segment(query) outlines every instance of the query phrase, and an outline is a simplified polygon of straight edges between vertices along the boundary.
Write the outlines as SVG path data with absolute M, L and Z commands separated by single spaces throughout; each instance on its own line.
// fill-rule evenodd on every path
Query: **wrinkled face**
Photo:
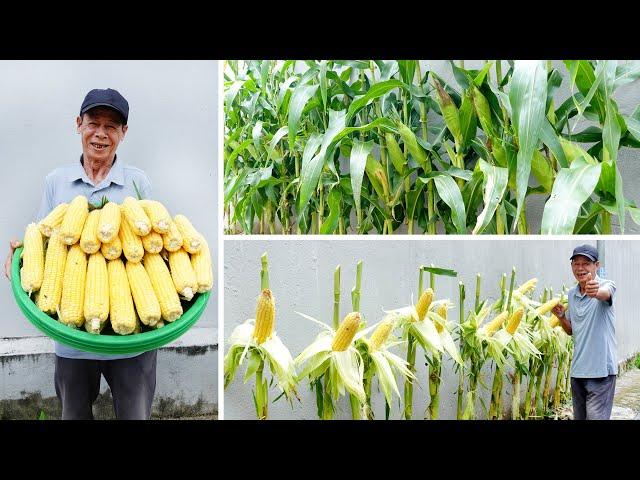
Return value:
M 599 268 L 599 262 L 593 262 L 587 257 L 581 255 L 577 255 L 571 262 L 572 269 L 574 276 L 578 282 L 582 283 L 586 281 L 586 277 L 587 273 L 591 273 L 592 278 L 595 279 L 597 269 Z
M 118 146 L 126 134 L 127 126 L 122 124 L 122 120 L 119 114 L 115 110 L 108 108 L 97 107 L 88 111 L 81 117 L 77 117 L 77 130 L 81 137 L 83 151 L 84 157 L 92 161 L 103 162 L 112 161 L 115 155 Z

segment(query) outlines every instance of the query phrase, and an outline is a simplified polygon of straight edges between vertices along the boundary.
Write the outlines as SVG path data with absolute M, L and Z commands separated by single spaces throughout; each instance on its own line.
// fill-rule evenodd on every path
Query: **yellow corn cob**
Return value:
M 343 320 L 336 332 L 332 345 L 332 351 L 344 351 L 348 349 L 358 329 L 360 322 L 360 314 L 357 312 L 350 312 Z
M 550 319 L 549 322 L 550 327 L 553 328 L 560 325 L 561 323 L 558 317 L 557 317 L 553 314 L 552 314 Z
M 177 251 L 169 253 L 169 262 L 171 274 L 177 292 L 183 297 L 188 300 L 191 300 L 198 289 L 198 283 L 196 275 L 191 264 L 189 256 L 185 250 L 181 249 Z
M 85 291 L 85 284 L 87 269 L 87 262 L 86 255 L 79 245 L 73 245 L 69 250 L 65 265 L 62 292 L 59 311 L 59 318 L 60 322 L 73 328 L 80 328 L 84 322 L 83 310 Z
M 557 306 L 560 301 L 559 297 L 551 300 L 541 305 L 537 308 L 536 309 L 536 314 L 540 315 L 541 316 L 546 314 L 552 310 L 555 306 Z
M 191 261 L 194 271 L 195 271 L 198 284 L 198 292 L 201 293 L 211 290 L 213 283 L 213 277 L 211 257 L 208 245 L 205 239 L 202 237 L 202 246 L 199 252 L 191 255 Z
M 255 324 L 253 334 L 253 336 L 258 344 L 261 344 L 270 338 L 271 338 L 275 323 L 275 300 L 270 289 L 264 289 L 258 298 L 256 310 Z
M 162 237 L 158 232 L 152 231 L 147 235 L 141 238 L 144 250 L 150 253 L 159 253 L 163 248 L 163 241 Z
M 114 260 L 120 258 L 122 251 L 122 245 L 120 239 L 117 234 L 112 241 L 108 243 L 102 243 L 101 248 L 101 252 L 105 258 L 105 259 L 110 260 Z
M 503 324 L 508 317 L 508 311 L 503 311 L 484 327 L 485 333 L 490 336 L 501 328 Z
M 112 202 L 107 202 L 100 211 L 100 213 L 97 230 L 98 239 L 103 243 L 108 243 L 117 238 L 121 222 L 121 210 L 119 204 Z
M 512 313 L 509 319 L 506 329 L 509 334 L 513 335 L 516 331 L 519 325 L 523 315 L 524 309 L 520 307 Z
M 110 305 L 108 271 L 105 259 L 101 253 L 97 252 L 89 256 L 85 289 L 84 309 L 85 329 L 90 333 L 99 334 L 105 326 L 110 310 Z
M 57 206 L 43 219 L 37 224 L 42 234 L 47 237 L 51 236 L 54 229 L 58 228 L 61 224 L 69 205 L 66 203 L 62 203 Z
M 63 279 L 67 254 L 67 246 L 62 240 L 57 230 L 54 230 L 50 237 L 45 257 L 45 264 L 43 281 L 40 290 L 37 304 L 40 310 L 48 314 L 52 314 L 56 313 L 62 295 Z
M 163 320 L 159 320 L 154 327 L 156 329 L 157 329 L 161 328 L 165 326 L 165 324 Z
M 121 207 L 124 221 L 128 222 L 135 234 L 139 236 L 146 236 L 151 230 L 151 222 L 149 218 L 142 207 L 136 199 L 128 195 L 124 200 Z
M 119 235 L 122 247 L 122 250 L 126 258 L 130 262 L 140 262 L 144 254 L 144 250 L 141 238 L 135 233 L 129 223 L 123 218 L 121 224 Z
M 181 235 L 175 222 L 171 221 L 170 224 L 168 233 L 162 234 L 163 239 L 164 247 L 168 252 L 173 252 L 178 250 L 182 247 L 183 243 L 182 235 Z
M 161 234 L 166 233 L 169 231 L 171 221 L 171 217 L 166 208 L 160 202 L 151 200 L 140 200 L 139 202 L 142 207 L 149 218 L 154 231 Z
M 100 210 L 95 209 L 90 212 L 83 228 L 80 240 L 80 245 L 83 251 L 88 254 L 96 253 L 100 248 L 101 244 L 98 238 L 97 233 L 98 222 L 100 217 Z
M 193 226 L 186 216 L 179 214 L 174 217 L 174 221 L 178 228 L 183 239 L 183 248 L 190 254 L 196 253 L 200 250 L 202 242 L 201 236 Z
M 30 223 L 26 229 L 23 242 L 22 261 L 22 266 L 20 270 L 21 285 L 23 290 L 29 293 L 34 292 L 39 290 L 42 284 L 44 275 L 44 263 L 45 263 L 43 238 L 38 226 L 34 223 Z
M 447 313 L 448 309 L 446 303 L 443 303 L 438 306 L 436 312 L 442 319 L 446 321 L 447 319 Z M 434 321 L 435 325 L 438 332 L 439 333 L 443 332 L 444 326 L 438 321 Z
M 161 312 L 160 305 L 156 297 L 149 276 L 141 262 L 127 262 L 126 267 L 127 275 L 136 309 L 142 323 L 146 325 L 153 326 L 161 319 Z
M 162 257 L 157 253 L 145 253 L 143 260 L 144 267 L 150 278 L 153 289 L 160 305 L 162 317 L 166 321 L 171 322 L 182 316 L 183 310 L 170 273 Z
M 60 227 L 60 234 L 63 241 L 68 245 L 72 245 L 79 241 L 86 220 L 88 216 L 88 203 L 87 198 L 81 195 L 77 195 L 72 201 L 67 209 Z
M 418 315 L 418 320 L 421 321 L 423 320 L 430 306 L 434 296 L 434 292 L 431 288 L 427 288 L 427 289 L 423 291 L 416 306 L 416 311 Z
M 388 314 L 380 323 L 376 328 L 370 338 L 369 342 L 370 350 L 375 351 L 379 349 L 384 343 L 392 332 L 395 325 L 396 319 L 393 314 Z
M 110 304 L 109 319 L 111 326 L 115 333 L 122 335 L 127 335 L 133 333 L 138 322 L 137 320 L 126 270 L 123 262 L 119 258 L 108 262 L 107 266 L 109 285 L 109 300 Z
M 538 279 L 536 278 L 532 278 L 527 281 L 516 289 L 516 291 L 523 295 L 525 295 L 529 293 L 535 289 L 537 284 Z

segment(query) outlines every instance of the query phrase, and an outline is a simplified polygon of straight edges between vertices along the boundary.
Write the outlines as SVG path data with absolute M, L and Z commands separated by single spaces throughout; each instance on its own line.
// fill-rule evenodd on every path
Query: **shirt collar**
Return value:
M 102 181 L 108 183 L 106 184 L 114 183 L 118 185 L 124 186 L 125 183 L 124 178 L 124 165 L 120 162 L 117 161 L 117 154 L 106 178 Z M 70 183 L 81 179 L 84 183 L 92 184 L 83 167 L 83 155 L 81 155 L 79 160 L 70 170 L 67 179 Z

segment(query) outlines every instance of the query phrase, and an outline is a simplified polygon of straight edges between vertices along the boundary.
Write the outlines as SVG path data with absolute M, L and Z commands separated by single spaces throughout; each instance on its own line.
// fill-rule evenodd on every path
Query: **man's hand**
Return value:
M 553 306 L 552 312 L 556 317 L 560 318 L 564 317 L 565 313 L 565 308 L 562 304 L 558 303 L 554 308 Z
M 586 295 L 592 298 L 596 298 L 599 289 L 599 285 L 598 281 L 592 278 L 591 273 L 588 273 L 586 282 L 585 287 L 585 291 Z
M 10 251 L 5 263 L 5 276 L 11 281 L 11 270 L 12 260 L 13 254 L 16 248 L 22 246 L 22 242 L 15 237 L 10 241 Z

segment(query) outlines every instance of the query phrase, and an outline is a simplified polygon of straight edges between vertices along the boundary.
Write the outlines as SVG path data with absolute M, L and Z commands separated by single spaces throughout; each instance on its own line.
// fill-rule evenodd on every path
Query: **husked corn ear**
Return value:
M 103 243 L 108 243 L 117 238 L 121 222 L 121 215 L 122 215 L 120 207 L 117 203 L 111 202 L 107 202 L 99 212 L 100 212 L 97 230 L 98 239 Z
M 443 303 L 438 306 L 436 312 L 442 319 L 446 321 L 447 319 L 447 315 L 448 307 L 446 303 Z M 444 326 L 438 321 L 434 321 L 435 325 L 438 332 L 439 333 L 443 332 Z
M 140 200 L 139 202 L 142 207 L 149 218 L 154 231 L 161 234 L 169 231 L 171 221 L 171 217 L 166 208 L 160 202 L 152 200 Z
M 141 238 L 135 233 L 129 223 L 123 218 L 120 229 L 119 234 L 123 252 L 127 260 L 130 262 L 136 263 L 141 261 L 144 254 L 144 250 Z
M 370 338 L 369 343 L 371 351 L 375 351 L 379 349 L 386 341 L 393 330 L 396 322 L 396 318 L 394 314 L 388 314 L 380 323 L 376 328 Z
M 154 327 L 155 329 L 159 329 L 165 326 L 165 324 L 163 320 L 159 320 L 155 325 Z
M 56 313 L 61 298 L 63 285 L 63 279 L 67 254 L 67 246 L 60 237 L 57 230 L 54 230 L 49 239 L 48 245 L 45 256 L 45 264 L 43 280 L 39 293 L 37 304 L 40 310 L 48 314 L 52 314 Z
M 35 223 L 30 223 L 26 229 L 23 242 L 22 261 L 22 266 L 20 270 L 21 285 L 23 290 L 29 293 L 34 292 L 39 290 L 43 282 L 45 258 L 44 253 L 44 244 L 42 235 L 38 227 Z
M 109 309 L 110 305 L 108 271 L 106 261 L 101 253 L 98 252 L 91 255 L 88 260 L 87 273 L 85 287 L 84 309 L 85 329 L 90 333 L 99 334 L 105 326 L 109 313 Z
M 84 225 L 89 213 L 88 208 L 88 202 L 87 198 L 81 195 L 77 195 L 72 201 L 67 209 L 60 227 L 60 234 L 63 241 L 68 245 L 72 245 L 78 242 L 81 236 Z
M 182 316 L 183 310 L 170 273 L 162 257 L 157 253 L 147 253 L 144 255 L 143 262 L 144 266 L 150 278 L 153 289 L 160 305 L 162 317 L 166 321 L 171 322 Z
M 171 220 L 168 233 L 162 234 L 163 239 L 164 247 L 168 252 L 173 252 L 178 250 L 182 247 L 183 243 L 183 239 L 177 226 L 175 223 Z
M 534 290 L 536 287 L 538 279 L 536 278 L 532 278 L 527 281 L 516 289 L 517 292 L 523 295 L 526 295 Z
M 524 310 L 521 306 L 511 314 L 506 329 L 509 334 L 513 335 L 517 329 L 523 316 Z
M 83 228 L 80 240 L 80 245 L 83 251 L 88 254 L 96 253 L 100 248 L 101 244 L 97 235 L 97 230 L 100 214 L 100 210 L 95 209 L 90 212 Z
M 486 334 L 490 336 L 494 333 L 500 329 L 509 316 L 508 311 L 503 311 L 484 327 Z
M 162 237 L 158 232 L 152 231 L 147 235 L 141 238 L 144 250 L 150 253 L 158 253 L 162 251 L 163 247 L 163 241 Z
M 537 308 L 536 309 L 536 313 L 541 316 L 546 314 L 549 312 L 556 306 L 560 303 L 560 299 L 559 297 L 551 300 L 541 305 Z
M 344 351 L 348 349 L 358 329 L 360 322 L 360 316 L 359 312 L 351 312 L 344 318 L 337 331 L 332 344 L 332 351 Z
M 127 262 L 126 267 L 127 275 L 136 309 L 142 323 L 146 325 L 153 326 L 161 319 L 161 312 L 160 305 L 156 297 L 149 276 L 141 262 Z
M 257 302 L 255 322 L 253 336 L 258 344 L 261 344 L 270 338 L 271 338 L 275 323 L 275 300 L 270 289 L 264 289 L 258 298 Z
M 189 256 L 185 250 L 181 249 L 177 251 L 169 253 L 169 262 L 171 274 L 176 290 L 180 295 L 188 300 L 191 300 L 198 289 L 198 282 L 189 257 Z
M 59 318 L 60 322 L 73 328 L 79 328 L 84 324 L 83 308 L 84 304 L 86 273 L 87 273 L 87 260 L 86 255 L 79 245 L 73 245 L 68 252 L 64 272 L 63 284 L 59 312 Z
M 550 327 L 553 328 L 560 325 L 561 323 L 559 319 L 556 315 L 552 314 L 550 319 L 549 322 Z
M 54 229 L 59 228 L 61 224 L 69 205 L 66 203 L 62 203 L 57 206 L 43 219 L 37 224 L 42 234 L 47 237 L 51 236 Z
M 109 260 L 113 260 L 117 259 L 121 256 L 122 252 L 122 245 L 120 239 L 117 234 L 112 241 L 108 243 L 102 243 L 101 248 L 101 252 L 105 258 L 105 259 Z
M 111 326 L 115 333 L 122 335 L 127 335 L 133 333 L 138 322 L 135 310 L 125 266 L 120 258 L 114 260 L 110 260 L 107 265 L 109 285 L 109 302 L 110 306 L 109 315 L 109 319 Z
M 124 200 L 121 207 L 124 222 L 121 223 L 129 222 L 128 223 L 137 236 L 146 236 L 151 230 L 151 222 L 149 218 L 142 207 L 136 199 L 128 195 Z
M 423 291 L 416 306 L 416 311 L 418 315 L 418 320 L 421 321 L 423 320 L 430 306 L 434 296 L 434 292 L 431 288 L 427 288 L 427 289 Z
M 174 217 L 174 221 L 183 239 L 183 248 L 190 254 L 196 253 L 200 250 L 202 243 L 202 237 L 193 226 L 186 216 L 179 214 Z
M 198 292 L 201 293 L 211 290 L 213 283 L 213 277 L 211 257 L 209 248 L 207 243 L 203 236 L 202 241 L 203 242 L 199 252 L 191 255 L 191 261 L 198 283 Z

